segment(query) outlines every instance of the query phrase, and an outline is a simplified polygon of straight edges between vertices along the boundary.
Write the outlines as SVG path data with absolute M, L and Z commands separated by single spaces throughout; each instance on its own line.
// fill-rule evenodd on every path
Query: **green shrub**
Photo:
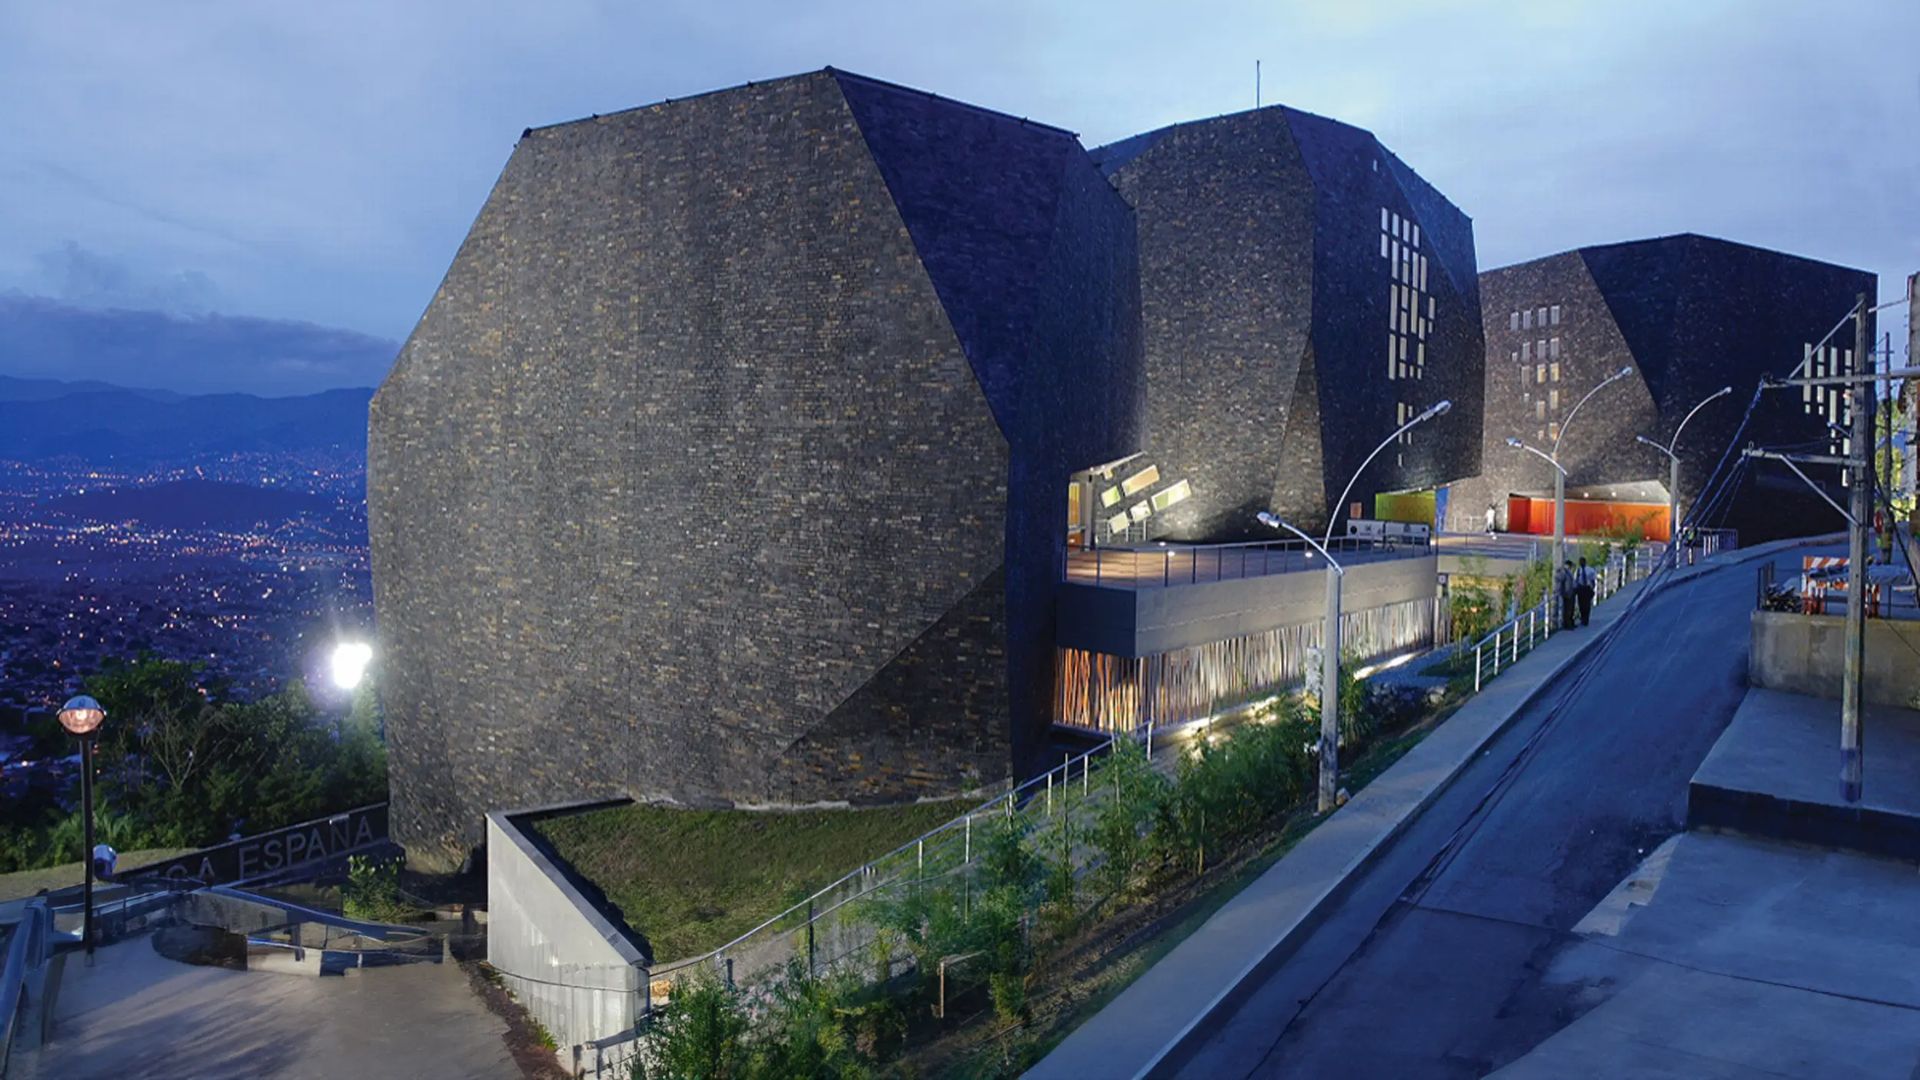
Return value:
M 631 1069 L 634 1080 L 745 1080 L 751 1076 L 747 1039 L 749 1019 L 736 991 L 707 975 L 678 985 L 666 1005 L 654 1015 L 642 1040 L 642 1051 Z
M 1136 884 L 1147 864 L 1151 848 L 1146 836 L 1161 813 L 1168 783 L 1150 764 L 1141 745 L 1130 738 L 1118 739 L 1091 782 L 1102 790 L 1096 809 L 1089 839 L 1102 858 L 1096 875 L 1107 893 L 1124 895 Z
M 348 859 L 348 876 L 342 890 L 342 910 L 348 917 L 376 922 L 397 922 L 405 920 L 413 914 L 413 909 L 401 899 L 399 887 L 399 861 L 355 854 Z

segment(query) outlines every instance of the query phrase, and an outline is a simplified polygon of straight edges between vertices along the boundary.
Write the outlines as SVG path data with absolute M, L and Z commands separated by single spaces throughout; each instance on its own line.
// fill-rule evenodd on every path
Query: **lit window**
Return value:
M 1380 236 L 1380 253 L 1382 257 L 1388 257 L 1389 253 L 1389 239 L 1383 231 Z
M 1424 290 L 1427 284 L 1427 260 L 1425 256 L 1420 256 L 1419 261 L 1418 284 L 1420 288 Z
M 1549 407 L 1556 411 L 1560 408 L 1558 391 L 1556 387 L 1550 391 L 1549 402 Z
M 1108 527 L 1111 534 L 1117 535 L 1125 533 L 1130 524 L 1131 520 L 1128 514 L 1123 512 L 1108 519 Z
M 1154 510 L 1163 512 L 1169 508 L 1185 500 L 1191 496 L 1191 489 L 1188 481 L 1183 479 L 1151 497 L 1150 502 Z
M 1387 208 L 1382 207 L 1381 212 L 1381 228 L 1383 232 L 1389 231 L 1389 212 Z
M 1548 308 L 1543 306 L 1538 309 L 1537 321 L 1540 326 L 1545 327 L 1548 322 Z
M 1557 361 L 1550 366 L 1550 379 L 1555 382 L 1560 381 L 1561 376 L 1560 365 Z
M 1147 501 L 1143 500 L 1130 508 L 1128 513 L 1130 518 L 1135 522 L 1143 521 L 1150 517 L 1153 512 L 1151 507 Z
M 1550 306 L 1550 320 L 1552 325 L 1559 325 L 1561 321 L 1561 306 L 1556 304 Z
M 1416 362 L 1418 366 L 1423 368 L 1425 364 L 1425 346 L 1423 341 L 1416 346 Z
M 1118 504 L 1121 498 L 1121 493 L 1118 487 L 1110 487 L 1101 492 L 1100 499 L 1103 508 L 1110 509 Z
M 1522 312 L 1522 327 L 1525 329 L 1533 329 L 1533 313 L 1531 309 L 1527 309 Z
M 1546 380 L 1546 364 L 1538 364 L 1535 369 L 1536 379 L 1536 384 L 1543 384 Z
M 1412 227 L 1412 241 L 1414 246 L 1418 247 L 1420 243 L 1420 233 L 1418 225 L 1414 224 Z
M 1517 365 L 1520 361 L 1520 354 L 1518 350 L 1513 350 L 1510 354 L 1510 358 L 1511 362 Z
M 1557 359 L 1560 355 L 1561 339 L 1557 336 L 1550 339 L 1549 344 L 1549 356 Z
M 1532 351 L 1531 342 L 1522 341 L 1520 355 L 1522 362 L 1531 362 L 1532 358 Z
M 1427 317 L 1429 321 L 1435 319 L 1435 300 L 1431 295 L 1427 299 Z
M 1544 421 L 1546 410 L 1546 402 L 1543 400 L 1535 400 L 1536 421 Z
M 1128 496 L 1134 495 L 1158 482 L 1159 476 L 1157 465 L 1149 465 L 1148 467 L 1125 479 L 1121 485 L 1123 493 Z
M 1389 379 L 1394 376 L 1397 353 L 1396 336 L 1390 332 L 1387 339 L 1387 354 Z
M 1560 436 L 1560 430 L 1557 423 L 1552 423 L 1548 425 L 1548 434 L 1551 439 L 1557 441 Z
M 1510 314 L 1510 330 L 1518 331 L 1521 327 L 1521 321 L 1519 311 L 1515 311 Z

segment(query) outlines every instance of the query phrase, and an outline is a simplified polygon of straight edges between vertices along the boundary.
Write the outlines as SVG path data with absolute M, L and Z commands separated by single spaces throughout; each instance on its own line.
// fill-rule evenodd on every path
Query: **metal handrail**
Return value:
M 1475 655 L 1474 689 L 1476 693 L 1482 689 L 1484 678 L 1498 675 L 1501 665 L 1501 650 L 1504 644 L 1508 649 L 1507 665 L 1511 666 L 1520 656 L 1521 625 L 1525 624 L 1526 648 L 1530 652 L 1537 642 L 1545 642 L 1554 632 L 1552 615 L 1554 598 L 1550 593 L 1537 604 L 1497 627 L 1471 646 Z M 1597 570 L 1594 603 L 1598 604 L 1635 581 L 1644 579 L 1651 572 L 1650 559 L 1628 558 L 1626 552 L 1616 552 Z M 1490 656 L 1491 671 L 1485 670 Z
M 1063 579 L 1085 583 L 1089 579 L 1084 564 L 1092 562 L 1091 582 L 1096 585 L 1147 587 L 1240 579 L 1321 567 L 1313 550 L 1300 539 L 1277 539 L 1209 544 L 1162 543 L 1147 547 L 1096 547 L 1068 553 Z M 1346 537 L 1335 538 L 1330 552 L 1366 552 L 1393 558 L 1421 557 L 1433 553 L 1431 536 Z M 1212 569 L 1202 569 L 1210 561 Z M 1257 564 L 1251 556 L 1260 555 Z

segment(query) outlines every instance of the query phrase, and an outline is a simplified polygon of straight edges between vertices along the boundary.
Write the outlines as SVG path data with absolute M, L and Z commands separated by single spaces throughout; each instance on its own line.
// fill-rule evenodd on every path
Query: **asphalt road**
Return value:
M 1541 974 L 1574 925 L 1660 842 L 1684 827 L 1687 782 L 1727 724 L 1743 695 L 1756 562 L 1725 568 L 1661 591 L 1620 624 L 1617 636 L 1523 713 L 1355 884 L 1336 912 L 1295 953 L 1240 994 L 1240 1003 L 1176 1064 L 1180 1075 L 1195 1077 L 1474 1077 L 1518 1058 L 1592 1005 L 1541 983 Z M 1801 550 L 1779 558 L 1797 572 Z

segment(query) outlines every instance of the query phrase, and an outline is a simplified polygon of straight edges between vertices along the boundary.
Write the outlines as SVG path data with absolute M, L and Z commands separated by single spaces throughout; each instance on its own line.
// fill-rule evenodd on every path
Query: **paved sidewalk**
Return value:
M 1412 751 L 1362 791 L 1108 1005 L 1071 1034 L 1027 1075 L 1035 1077 L 1146 1076 L 1180 1041 L 1196 1031 L 1256 972 L 1281 961 L 1338 903 L 1349 880 L 1383 851 L 1520 712 L 1617 622 L 1646 583 L 1635 583 L 1595 609 L 1592 628 L 1557 634 L 1503 673 Z M 1786 541 L 1716 555 L 1694 567 L 1671 572 L 1662 583 L 1685 580 L 1718 568 L 1771 556 L 1783 550 L 1830 541 L 1825 537 Z
M 173 1078 L 310 1078 L 519 1077 L 521 1073 L 502 1039 L 506 1027 L 472 991 L 463 972 L 452 964 L 421 964 L 369 969 L 350 976 L 322 977 L 228 970 L 182 963 L 159 956 L 146 934 L 97 949 L 91 968 L 80 954 L 69 954 L 56 1001 L 53 1037 L 34 1053 L 17 1053 L 9 1064 L 8 1077 L 68 1080 L 169 1080 Z
M 1494 1076 L 1509 1080 L 1579 1076 L 1688 1077 L 1912 1077 L 1920 1063 L 1920 921 L 1920 882 L 1911 863 L 1723 834 L 1691 832 L 1670 839 L 1573 930 L 1580 939 L 1558 951 L 1545 977 L 1580 1017 Z

